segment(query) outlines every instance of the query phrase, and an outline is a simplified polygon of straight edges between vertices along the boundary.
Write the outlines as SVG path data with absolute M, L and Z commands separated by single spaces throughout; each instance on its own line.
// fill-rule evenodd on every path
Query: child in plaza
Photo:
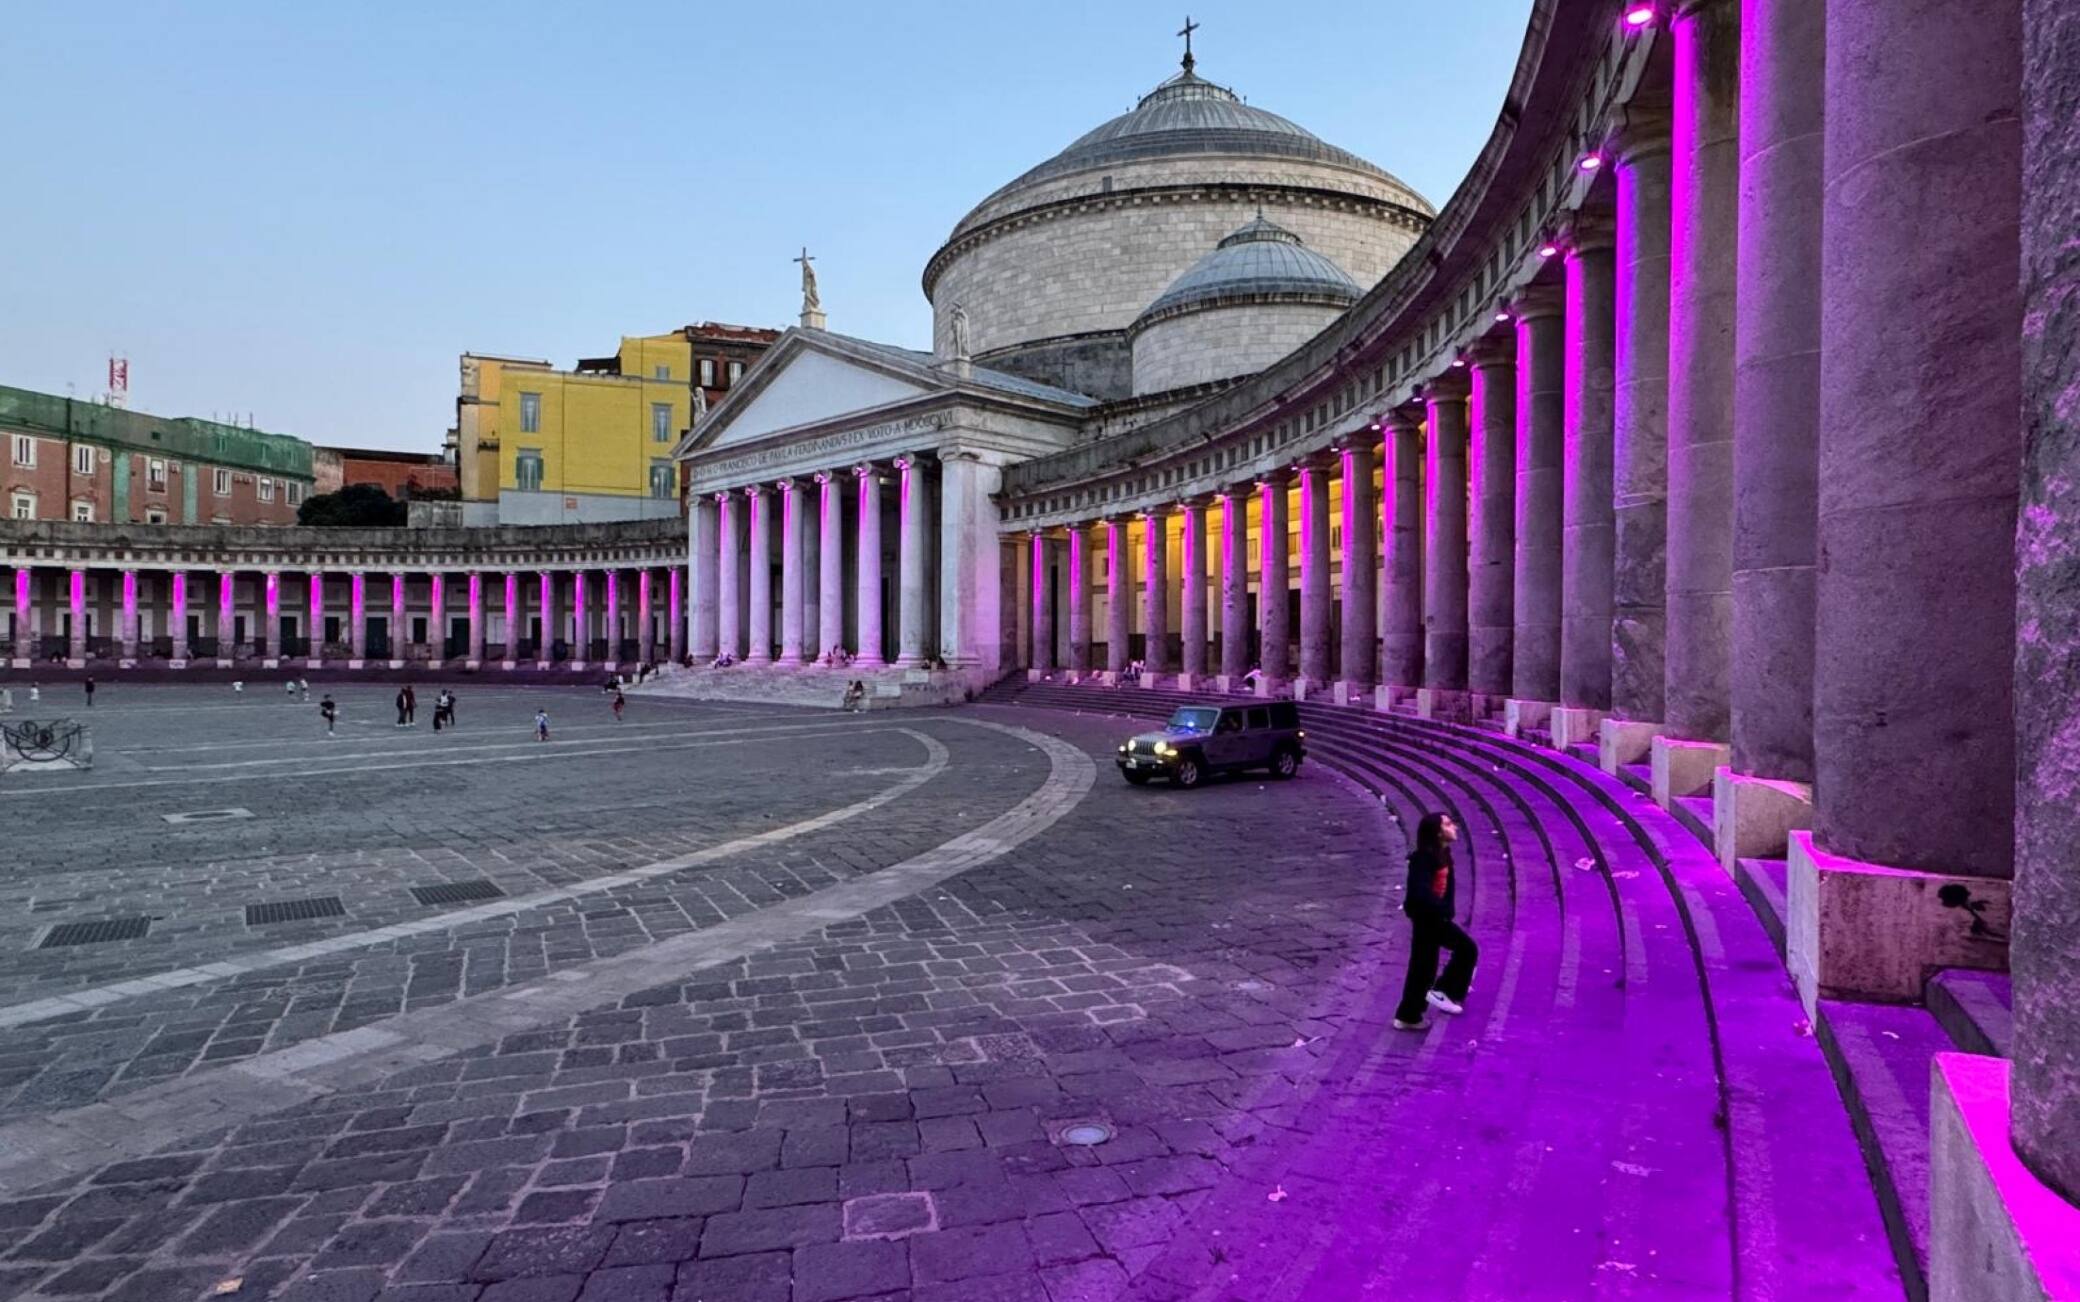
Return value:
M 625 706 L 625 697 L 621 689 L 617 686 L 613 692 L 613 697 L 611 706 L 613 715 L 617 723 L 622 720 Z
M 328 693 L 323 696 L 320 705 L 320 712 L 326 724 L 328 737 L 334 736 L 337 713 L 337 708 L 332 696 Z
M 1426 1004 L 1452 1016 L 1462 1013 L 1477 959 L 1477 944 L 1455 921 L 1455 876 L 1451 848 L 1458 838 L 1458 827 L 1448 814 L 1432 811 L 1419 822 L 1416 848 L 1408 857 L 1408 875 L 1403 907 L 1412 924 L 1410 966 L 1392 1025 L 1399 1030 L 1421 1030 L 1427 1028 Z M 1440 977 L 1436 968 L 1440 949 L 1450 950 L 1451 957 Z
M 535 715 L 535 728 L 538 741 L 546 742 L 550 739 L 549 716 L 546 709 L 538 709 Z
M 400 728 L 406 726 L 407 714 L 407 700 L 405 690 L 400 690 L 394 699 L 396 715 L 395 727 Z
M 87 676 L 84 681 L 85 698 L 87 707 L 92 708 L 94 702 L 95 684 L 92 676 Z

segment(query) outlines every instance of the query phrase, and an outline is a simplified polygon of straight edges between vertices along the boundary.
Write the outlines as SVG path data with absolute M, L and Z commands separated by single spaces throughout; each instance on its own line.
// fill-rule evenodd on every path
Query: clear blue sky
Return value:
M 560 366 L 612 351 L 620 335 L 662 331 L 699 319 L 786 326 L 798 310 L 797 247 L 811 246 L 832 329 L 911 346 L 929 345 L 921 268 L 954 222 L 983 195 L 1114 114 L 1176 69 L 1184 8 L 1198 21 L 1199 72 L 1390 170 L 1442 205 L 1490 131 L 1524 31 L 1528 0 L 1107 3 L 651 3 L 282 3 L 278 0 L 73 4 L 32 0 L 9 13 L 6 106 L 10 189 L 0 226 L 0 384 L 96 395 L 111 350 L 130 357 L 132 405 L 169 415 L 252 412 L 259 426 L 326 442 L 433 451 L 452 418 L 458 353 L 471 350 L 545 357 Z

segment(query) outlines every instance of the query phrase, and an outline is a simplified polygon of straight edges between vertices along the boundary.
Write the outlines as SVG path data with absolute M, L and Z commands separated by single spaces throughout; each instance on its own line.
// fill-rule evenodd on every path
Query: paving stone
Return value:
M 622 1223 L 614 1241 L 603 1261 L 605 1267 L 659 1263 L 673 1263 L 688 1260 L 698 1255 L 700 1236 L 704 1221 L 699 1217 L 669 1217 Z
M 672 1302 L 792 1302 L 791 1259 L 787 1252 L 767 1253 L 685 1262 L 679 1268 Z
M 473 1269 L 472 1277 L 483 1282 L 530 1276 L 582 1275 L 600 1263 L 615 1236 L 615 1229 L 604 1225 L 579 1227 L 533 1227 L 510 1230 L 495 1235 Z
M 644 1221 L 659 1218 L 698 1216 L 733 1211 L 742 1203 L 744 1180 L 736 1175 L 634 1181 L 609 1187 L 597 1210 L 596 1219 L 601 1222 Z
M 837 1240 L 841 1229 L 840 1209 L 835 1203 L 815 1206 L 785 1207 L 726 1213 L 709 1217 L 704 1228 L 701 1248 L 702 1256 L 713 1257 L 747 1254 Z
M 809 1245 L 795 1250 L 793 1266 L 794 1302 L 838 1302 L 842 1299 L 864 1298 L 905 1288 L 910 1282 L 909 1256 L 902 1244 L 884 1241 L 860 1241 Z

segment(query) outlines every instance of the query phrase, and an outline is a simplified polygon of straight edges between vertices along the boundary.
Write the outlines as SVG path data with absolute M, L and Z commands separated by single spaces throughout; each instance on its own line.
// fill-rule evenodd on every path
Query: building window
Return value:
M 659 499 L 672 499 L 675 495 L 674 465 L 668 460 L 653 460 L 650 469 L 650 496 Z
M 661 381 L 669 381 L 671 377 L 670 374 L 670 368 L 668 364 L 657 364 L 654 369 L 654 379 Z
M 711 388 L 715 386 L 715 364 L 713 359 L 701 359 L 698 364 L 699 384 L 705 388 Z
M 293 482 L 285 484 L 287 505 L 298 505 L 302 498 L 302 485 Z
M 654 442 L 667 442 L 671 441 L 672 407 L 671 403 L 652 403 L 651 408 L 652 437 Z
M 258 492 L 259 500 L 263 503 L 272 503 L 275 499 L 275 484 L 273 479 L 269 477 L 260 477 L 258 481 Z
M 230 496 L 232 485 L 232 476 L 230 470 L 223 468 L 214 468 L 213 473 L 213 495 L 220 497 Z
M 33 493 L 17 491 L 11 495 L 10 510 L 11 519 L 20 520 L 33 520 L 36 516 L 36 500 Z
M 15 466 L 29 468 L 33 468 L 36 463 L 35 455 L 36 451 L 35 440 L 28 435 L 15 435 L 13 439 L 12 459 Z
M 729 385 L 733 386 L 741 379 L 744 369 L 744 363 L 740 361 L 730 361 L 728 365 L 727 373 Z
M 159 508 L 148 508 L 146 512 L 146 523 L 156 525 L 163 525 L 168 522 L 166 512 Z
M 71 519 L 76 522 L 92 522 L 94 518 L 93 504 L 89 501 L 83 500 L 76 500 L 72 502 Z
M 537 393 L 529 393 L 523 392 L 520 396 L 520 432 L 529 433 L 540 432 L 540 411 L 541 395 Z
M 155 458 L 148 461 L 147 474 L 148 489 L 164 491 L 168 483 L 167 464 L 164 460 Z
M 74 445 L 74 472 L 78 475 L 91 475 L 94 471 L 96 463 L 95 449 L 90 445 Z
M 541 452 L 536 449 L 523 449 L 518 454 L 516 462 L 516 483 L 519 490 L 532 492 L 541 490 L 544 477 L 544 464 Z

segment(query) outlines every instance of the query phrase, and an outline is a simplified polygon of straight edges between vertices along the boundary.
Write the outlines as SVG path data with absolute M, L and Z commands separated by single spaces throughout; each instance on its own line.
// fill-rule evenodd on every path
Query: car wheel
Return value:
M 1201 766 L 1195 758 L 1187 757 L 1180 760 L 1173 771 L 1172 780 L 1177 787 L 1189 789 L 1199 785 L 1203 776 Z
M 1274 776 L 1282 780 L 1290 779 L 1296 776 L 1300 765 L 1299 756 L 1291 749 L 1282 749 L 1274 755 L 1271 765 L 1271 771 Z
M 1123 770 L 1123 775 L 1129 784 L 1137 786 L 1146 785 L 1150 777 L 1147 773 L 1128 770 Z

